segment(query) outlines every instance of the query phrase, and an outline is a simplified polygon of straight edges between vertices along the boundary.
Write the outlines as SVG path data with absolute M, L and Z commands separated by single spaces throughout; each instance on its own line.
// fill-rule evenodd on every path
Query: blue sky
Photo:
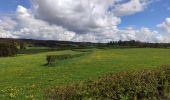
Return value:
M 25 7 L 29 8 L 30 7 L 30 3 L 29 0 L 0 0 L 0 13 L 14 13 L 18 5 L 23 5 Z
M 31 36 L 24 36 L 21 38 L 26 38 L 28 37 L 38 39 L 56 39 L 54 38 L 45 37 L 48 33 L 52 34 L 53 30 L 57 34 L 60 32 L 65 32 L 70 33 L 69 37 L 75 35 L 72 39 L 76 40 L 87 40 L 96 38 L 97 41 L 100 41 L 102 39 L 109 40 L 113 39 L 114 40 L 122 39 L 124 40 L 128 39 L 133 39 L 140 40 L 140 36 L 138 36 L 140 29 L 141 31 L 141 36 L 143 31 L 151 33 L 146 33 L 151 37 L 146 39 L 145 33 L 143 36 L 142 41 L 150 41 L 152 42 L 159 39 L 159 41 L 165 40 L 163 34 L 170 33 L 169 22 L 170 24 L 170 0 L 123 0 L 117 4 L 112 5 L 118 7 L 113 10 L 118 14 L 123 12 L 124 14 L 118 17 L 115 13 L 113 23 L 110 23 L 111 18 L 110 16 L 102 17 L 104 13 L 102 12 L 97 15 L 95 15 L 91 18 L 86 18 L 85 21 L 81 21 L 81 16 L 86 17 L 95 13 L 90 12 L 95 9 L 91 9 L 84 10 L 89 6 L 85 4 L 80 3 L 75 3 L 76 5 L 73 6 L 69 4 L 74 4 L 74 0 L 32 0 L 32 4 L 27 0 L 0 0 L 0 18 L 5 16 L 15 18 L 16 16 L 29 15 L 36 17 L 35 18 L 24 18 L 23 20 L 21 16 L 18 20 L 20 20 L 24 22 L 21 23 L 7 19 L 4 20 L 0 19 L 0 31 L 4 32 L 1 28 L 7 25 L 12 22 L 12 26 L 9 27 L 18 27 L 14 25 L 16 25 L 25 23 L 26 28 L 33 26 L 39 27 L 40 22 L 46 22 L 50 25 L 56 25 L 56 27 L 60 27 L 64 28 L 58 32 L 55 28 L 44 34 L 43 38 L 39 35 L 41 37 L 34 37 L 34 31 L 29 30 Z M 97 2 L 95 10 L 96 12 L 98 7 L 100 10 L 105 7 L 105 3 L 109 3 L 113 0 L 108 0 L 104 1 L 100 1 L 104 4 L 100 4 L 100 2 Z M 110 32 L 114 34 L 108 35 L 107 30 L 102 30 L 109 26 L 110 27 L 112 25 L 117 27 L 119 29 L 111 28 Z M 88 29 L 94 28 L 98 29 L 102 27 L 101 32 L 92 33 L 95 32 Z M 26 25 L 25 21 L 29 21 L 28 20 L 23 21 L 25 19 L 35 21 L 34 23 L 30 23 Z M 27 10 L 34 9 L 35 15 L 31 15 Z M 143 1 L 146 2 L 150 1 L 154 1 L 143 6 L 141 2 Z M 32 8 L 31 9 L 32 5 L 38 5 L 39 7 L 38 9 Z M 128 26 L 134 29 L 130 31 L 126 30 Z M 92 3 L 96 3 L 96 0 L 90 0 L 92 1 L 87 1 Z M 138 6 L 134 11 L 132 6 Z M 124 3 L 128 5 L 124 5 L 125 9 L 121 7 Z M 52 26 L 43 25 L 50 28 L 54 26 Z M 20 29 L 17 32 L 21 31 L 22 34 L 23 29 Z M 73 15 L 77 15 L 74 20 Z M 61 35 L 56 35 L 57 39 Z M 84 5 L 83 10 L 80 6 Z M 79 12 L 80 9 L 85 12 Z M 69 14 L 65 11 L 72 12 Z M 134 37 L 131 33 L 135 33 Z M 148 34 L 156 34 L 152 36 Z M 127 14 L 132 12 L 134 14 Z M 118 21 L 120 17 L 121 22 Z M 42 30 L 35 29 L 35 30 L 42 31 Z M 7 30 L 8 34 L 10 30 Z M 155 33 L 156 30 L 159 33 Z M 62 5 L 63 6 L 59 6 L 59 4 Z M 19 28 L 17 28 L 12 30 L 15 30 Z M 5 33 L 1 35 L 4 36 Z M 19 13 L 16 10 L 18 9 Z M 140 8 L 141 4 L 142 8 Z M 59 16 L 63 16 L 62 18 Z M 159 24 L 159 28 L 157 27 Z M 108 38 L 113 37 L 110 39 Z M 138 10 L 142 9 L 144 10 Z
M 149 5 L 148 6 L 143 12 L 140 12 L 133 15 L 125 16 L 122 17 L 122 22 L 120 26 L 122 28 L 124 28 L 128 26 L 132 26 L 137 28 L 144 27 L 148 27 L 152 29 L 156 29 L 155 26 L 156 25 L 164 21 L 164 19 L 170 16 L 170 8 L 168 10 L 168 6 L 169 8 L 170 6 L 170 0 L 161 0 L 158 2 L 156 2 Z

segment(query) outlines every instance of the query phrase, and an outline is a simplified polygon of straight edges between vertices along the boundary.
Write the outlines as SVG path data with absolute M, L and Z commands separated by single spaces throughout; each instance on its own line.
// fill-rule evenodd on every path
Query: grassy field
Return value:
M 3 100 L 26 100 L 24 99 L 32 100 L 43 99 L 43 93 L 44 89 L 51 86 L 68 84 L 72 82 L 76 82 L 81 80 L 85 80 L 89 78 L 93 78 L 112 72 L 116 72 L 133 70 L 137 70 L 151 68 L 155 68 L 162 65 L 170 64 L 170 60 L 169 57 L 170 53 L 170 49 L 160 49 L 142 48 L 134 49 L 127 49 L 91 49 L 91 51 L 84 56 L 76 58 L 70 60 L 62 61 L 57 65 L 53 67 L 47 67 L 43 65 L 46 63 L 46 55 L 53 54 L 57 55 L 68 54 L 74 54 L 83 53 L 80 51 L 65 50 L 61 51 L 54 51 L 46 52 L 46 50 L 40 53 L 35 53 L 31 54 L 31 53 L 26 54 L 22 53 L 16 56 L 17 57 L 0 58 L 0 99 Z

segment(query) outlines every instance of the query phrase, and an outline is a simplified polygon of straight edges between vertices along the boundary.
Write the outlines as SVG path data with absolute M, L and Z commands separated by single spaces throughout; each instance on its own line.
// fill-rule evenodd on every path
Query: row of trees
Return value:
M 133 40 L 129 41 L 123 41 L 119 40 L 121 41 L 112 41 L 107 44 L 108 46 L 119 47 L 135 47 L 144 48 L 148 47 L 155 48 L 166 48 L 170 47 L 170 44 L 168 43 L 150 43 L 137 41 Z
M 18 48 L 21 49 L 26 49 L 26 47 L 47 47 L 61 49 L 65 49 L 80 48 L 87 48 L 96 47 L 97 45 L 97 43 L 83 42 L 77 42 L 65 41 L 49 40 L 41 40 L 25 39 L 10 39 L 10 38 L 8 39 L 4 38 L 0 38 L 0 42 L 4 42 L 9 43 L 15 42 Z M 103 42 L 102 44 L 104 44 Z

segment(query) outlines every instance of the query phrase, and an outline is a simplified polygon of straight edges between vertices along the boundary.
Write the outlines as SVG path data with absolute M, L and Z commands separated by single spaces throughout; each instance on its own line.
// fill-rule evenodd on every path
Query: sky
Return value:
M 105 42 L 123 40 L 138 40 L 144 42 L 170 42 L 170 0 L 0 0 L 0 38 L 17 38 L 49 40 L 76 41 L 74 42 Z

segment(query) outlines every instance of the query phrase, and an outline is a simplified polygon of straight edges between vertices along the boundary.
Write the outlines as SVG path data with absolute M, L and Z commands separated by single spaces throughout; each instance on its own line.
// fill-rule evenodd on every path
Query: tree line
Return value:
M 153 48 L 169 48 L 170 47 L 170 43 L 153 43 L 143 42 L 132 40 L 128 41 L 124 41 L 118 40 L 120 41 L 112 41 L 106 44 L 110 47 L 131 47 L 144 48 L 148 48 L 146 47 Z

